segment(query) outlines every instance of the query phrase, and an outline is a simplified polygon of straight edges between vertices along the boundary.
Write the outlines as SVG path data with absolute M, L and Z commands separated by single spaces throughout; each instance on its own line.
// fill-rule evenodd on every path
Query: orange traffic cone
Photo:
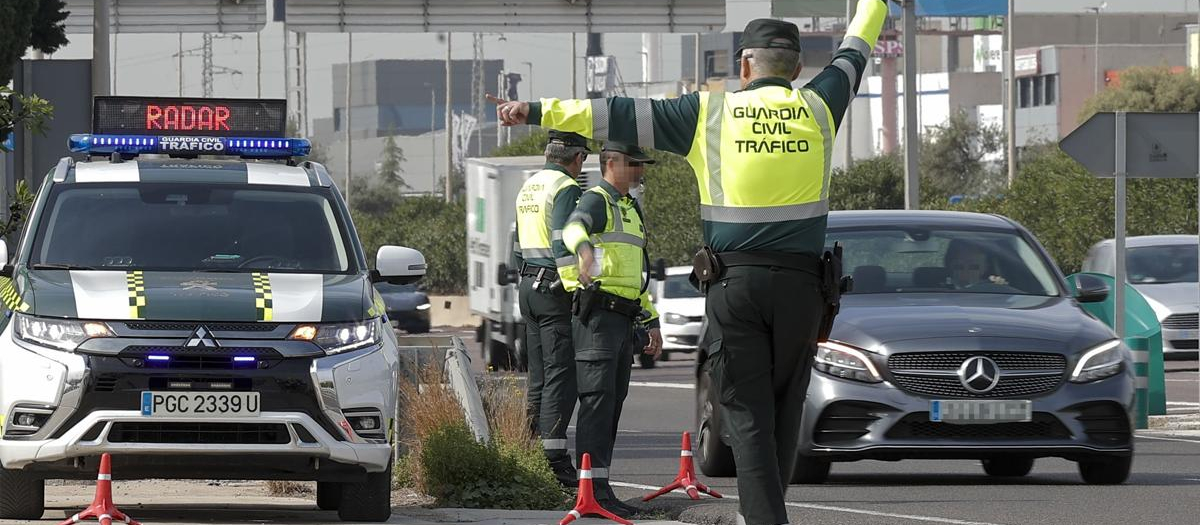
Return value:
M 653 494 L 643 497 L 644 502 L 677 489 L 684 489 L 690 498 L 694 500 L 700 499 L 699 491 L 716 498 L 723 498 L 720 494 L 710 489 L 705 485 L 697 480 L 693 462 L 693 453 L 690 438 L 690 432 L 684 431 L 682 439 L 680 469 L 674 481 Z
M 102 454 L 97 484 L 97 491 L 93 503 L 85 510 L 64 521 L 59 525 L 71 525 L 87 519 L 97 519 L 101 525 L 112 525 L 114 520 L 131 525 L 139 525 L 141 524 L 121 512 L 116 508 L 112 500 L 112 488 L 111 457 L 108 453 Z
M 579 483 L 576 506 L 559 522 L 559 525 L 565 525 L 586 515 L 597 515 L 624 525 L 633 525 L 630 521 L 623 519 L 604 509 L 595 499 L 592 478 L 590 454 L 584 452 L 579 469 Z

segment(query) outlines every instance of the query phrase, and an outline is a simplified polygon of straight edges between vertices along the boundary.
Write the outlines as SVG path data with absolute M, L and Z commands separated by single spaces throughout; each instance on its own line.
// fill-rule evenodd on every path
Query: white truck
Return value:
M 469 302 L 472 313 L 483 319 L 476 333 L 485 366 L 495 370 L 514 369 L 523 371 L 525 367 L 524 338 L 524 322 L 520 315 L 516 286 L 518 269 L 509 267 L 515 238 L 515 202 L 517 194 L 526 179 L 544 167 L 545 159 L 541 156 L 469 158 L 466 162 L 467 213 L 466 217 Z M 601 178 L 597 156 L 593 155 L 586 161 L 579 182 L 585 190 Z

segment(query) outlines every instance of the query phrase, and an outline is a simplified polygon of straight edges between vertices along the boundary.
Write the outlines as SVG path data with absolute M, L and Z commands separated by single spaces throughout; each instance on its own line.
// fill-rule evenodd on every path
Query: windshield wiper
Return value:
M 32 264 L 30 269 L 37 270 L 95 270 L 95 268 L 89 266 L 66 264 L 44 263 Z

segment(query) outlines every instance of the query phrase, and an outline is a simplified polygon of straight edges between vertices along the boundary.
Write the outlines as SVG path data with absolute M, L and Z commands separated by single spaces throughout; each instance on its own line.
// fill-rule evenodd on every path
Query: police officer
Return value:
M 630 196 L 630 189 L 640 185 L 645 164 L 654 163 L 636 145 L 608 142 L 601 151 L 602 180 L 582 195 L 575 210 L 563 231 L 563 239 L 568 250 L 578 255 L 578 280 L 565 279 L 568 289 L 576 290 L 576 315 L 573 329 L 580 404 L 576 435 L 577 454 L 590 453 L 592 461 L 592 479 L 597 500 L 607 510 L 626 519 L 639 510 L 623 503 L 615 495 L 609 483 L 609 471 L 621 410 L 627 394 L 634 353 L 640 351 L 656 357 L 662 345 L 657 316 L 648 294 L 646 235 L 642 212 L 636 200 Z M 649 343 L 643 346 L 636 332 L 639 323 L 649 329 Z
M 516 267 L 520 269 L 519 302 L 521 313 L 526 323 L 526 346 L 528 358 L 527 412 L 535 435 L 540 436 L 545 454 L 556 477 L 564 486 L 573 487 L 576 483 L 576 472 L 567 451 L 566 431 L 572 416 L 577 398 L 574 348 L 572 344 L 571 301 L 563 286 L 561 274 L 574 275 L 575 257 L 564 248 L 562 231 L 582 191 L 576 179 L 589 152 L 585 138 L 575 133 L 552 131 L 545 150 L 546 166 L 524 183 L 516 199 L 517 219 L 517 245 L 513 255 L 519 257 Z
M 790 85 L 801 73 L 799 31 L 793 24 L 771 19 L 752 20 L 745 28 L 739 52 L 741 92 L 699 92 L 668 100 L 616 98 L 589 100 L 544 99 L 539 103 L 497 101 L 498 118 L 506 125 L 525 123 L 578 132 L 593 138 L 625 141 L 685 155 L 697 174 L 706 253 L 697 255 L 697 265 L 707 288 L 706 314 L 709 322 L 709 359 L 705 365 L 720 399 L 724 425 L 722 438 L 732 447 L 737 468 L 740 500 L 739 522 L 755 525 L 775 525 L 789 522 L 783 497 L 796 462 L 799 423 L 819 329 L 831 294 L 821 260 L 827 219 L 830 161 L 835 135 L 846 108 L 858 89 L 862 73 L 887 16 L 886 0 L 858 0 L 857 13 L 831 63 L 799 90 Z

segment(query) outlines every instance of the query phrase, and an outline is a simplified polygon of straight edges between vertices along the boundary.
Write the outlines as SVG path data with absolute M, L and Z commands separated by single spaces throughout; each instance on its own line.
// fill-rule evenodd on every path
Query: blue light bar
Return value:
M 72 152 L 99 155 L 118 153 L 127 155 L 152 154 L 235 156 L 245 158 L 279 158 L 307 156 L 311 150 L 310 140 L 295 138 L 255 138 L 159 135 L 116 135 L 74 134 L 69 137 L 69 148 Z
M 152 361 L 168 361 L 170 360 L 170 356 L 160 355 L 149 355 L 147 358 Z
M 256 361 L 256 358 L 251 356 L 235 356 L 234 359 L 235 362 L 252 362 Z

